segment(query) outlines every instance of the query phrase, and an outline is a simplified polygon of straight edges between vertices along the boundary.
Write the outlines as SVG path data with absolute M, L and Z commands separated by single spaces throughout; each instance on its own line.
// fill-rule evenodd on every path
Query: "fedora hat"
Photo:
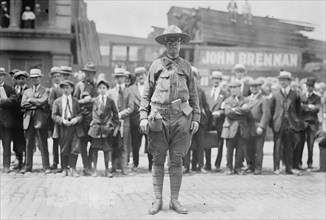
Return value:
M 123 68 L 115 68 L 114 72 L 115 73 L 111 75 L 115 77 L 116 76 L 128 76 L 128 75 L 127 71 Z
M 169 37 L 180 37 L 182 43 L 187 43 L 189 42 L 191 37 L 187 34 L 186 33 L 182 33 L 182 31 L 179 27 L 175 25 L 171 25 L 164 30 L 163 34 L 159 35 L 160 36 L 155 37 L 155 41 L 160 44 L 165 45 L 166 43 L 166 38 Z
M 8 74 L 5 70 L 5 68 L 1 67 L 0 68 L 0 75 L 7 75 Z
M 24 71 L 19 71 L 14 74 L 14 78 L 16 79 L 20 76 L 24 76 L 24 77 L 28 78 L 29 76 L 28 72 Z
M 63 80 L 59 85 L 61 89 L 63 86 L 72 86 L 70 87 L 74 88 L 74 83 L 72 81 L 68 80 Z
M 70 75 L 72 72 L 72 67 L 68 66 L 60 66 L 60 73 L 62 74 L 66 74 Z
M 135 68 L 134 72 L 137 76 L 137 74 L 146 73 L 147 72 L 145 67 L 138 67 L 136 68 Z
M 251 80 L 250 80 L 248 84 L 250 85 L 248 86 L 259 86 L 263 84 L 263 82 L 261 80 L 253 79 Z
M 216 78 L 223 79 L 223 73 L 219 71 L 213 71 L 210 77 L 211 78 Z
M 87 72 L 96 72 L 94 63 L 93 62 L 89 62 L 85 64 L 85 66 L 80 70 Z
M 43 76 L 40 69 L 31 69 L 30 72 L 30 78 L 41 77 Z
M 290 72 L 286 71 L 282 71 L 278 74 L 280 75 L 276 77 L 279 79 L 287 79 L 292 80 L 293 78 Z
M 241 83 L 239 82 L 230 82 L 228 85 L 228 87 L 240 87 L 241 85 Z
M 311 86 L 314 87 L 316 80 L 315 78 L 311 77 L 307 78 L 307 79 L 305 83 L 307 86 Z
M 50 73 L 51 77 L 54 75 L 52 74 L 59 73 L 60 73 L 60 68 L 56 66 L 54 68 L 53 66 L 50 70 Z
M 98 86 L 102 84 L 105 85 L 107 88 L 108 90 L 110 87 L 109 83 L 105 80 L 101 79 L 103 80 L 99 80 L 97 84 L 97 88 L 100 87 Z

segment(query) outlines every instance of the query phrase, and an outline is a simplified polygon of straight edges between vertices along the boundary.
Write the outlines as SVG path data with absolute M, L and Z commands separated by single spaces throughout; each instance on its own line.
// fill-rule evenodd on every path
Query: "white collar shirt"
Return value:
M 216 100 L 220 93 L 220 89 L 221 91 L 220 87 L 213 87 L 211 91 L 211 97 L 213 97 L 215 101 L 216 101 Z
M 140 84 L 138 81 L 137 85 L 140 95 L 142 96 L 144 92 L 145 84 Z

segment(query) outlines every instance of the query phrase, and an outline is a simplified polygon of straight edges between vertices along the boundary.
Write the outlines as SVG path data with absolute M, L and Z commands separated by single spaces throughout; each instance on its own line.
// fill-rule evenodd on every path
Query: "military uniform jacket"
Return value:
M 248 120 L 250 129 L 250 135 L 253 136 L 257 136 L 257 135 L 256 131 L 258 127 L 262 128 L 264 131 L 264 135 L 265 135 L 267 127 L 269 123 L 270 117 L 270 108 L 269 99 L 261 93 L 253 100 L 251 100 L 251 96 L 246 97 L 248 104 L 249 102 L 250 112 L 248 116 Z
M 73 97 L 72 98 L 72 107 L 71 111 L 72 111 L 71 116 L 72 120 L 74 118 L 76 118 L 78 122 L 75 126 L 76 126 L 77 137 L 81 137 L 85 135 L 82 125 L 81 124 L 83 117 L 80 106 L 77 99 Z M 52 111 L 52 116 L 51 114 L 52 119 L 59 127 L 60 130 L 60 127 L 64 126 L 63 123 L 62 112 L 63 114 L 62 103 L 62 95 L 61 97 L 55 100 L 53 104 Z M 57 138 L 61 138 L 59 136 L 59 131 L 58 134 Z
M 318 130 L 319 126 L 318 117 L 318 113 L 320 109 L 321 103 L 321 97 L 314 93 L 312 93 L 312 95 L 308 97 L 307 96 L 306 94 L 302 94 L 301 97 L 302 117 L 303 120 L 308 123 L 308 126 L 314 131 Z M 309 103 L 310 104 L 315 105 L 315 108 L 313 109 L 308 108 Z
M 294 90 L 290 89 L 289 94 L 285 97 L 281 91 L 280 88 L 278 91 L 274 92 L 272 98 L 270 99 L 271 107 L 271 126 L 274 132 L 279 132 L 281 128 L 282 122 L 283 119 L 285 115 L 285 111 L 289 112 L 288 113 L 288 120 L 290 128 L 294 128 L 293 129 L 298 132 L 301 131 L 305 129 L 307 125 L 303 120 L 302 122 L 301 111 L 301 101 L 300 97 Z
M 192 120 L 195 121 L 200 122 L 200 112 L 198 96 L 195 80 L 189 62 L 179 57 L 172 61 L 166 56 L 161 58 L 154 61 L 150 67 L 148 76 L 145 82 L 145 86 L 144 91 L 141 102 L 140 111 L 140 120 L 147 119 L 150 112 L 150 104 L 156 104 L 168 107 L 175 100 L 180 99 L 182 103 L 190 103 L 188 104 L 192 109 L 193 116 Z M 190 110 L 185 104 L 183 109 L 182 107 L 182 111 L 188 116 Z
M 230 139 L 235 137 L 238 133 L 238 131 L 242 138 L 247 138 L 249 137 L 249 133 L 248 114 L 250 110 L 248 106 L 248 101 L 242 96 L 238 97 L 238 102 L 232 95 L 225 100 L 225 115 L 226 117 L 223 126 L 221 137 L 226 139 Z
M 5 92 L 7 96 L 7 98 L 0 98 L 0 123 L 6 128 L 13 128 L 15 124 L 14 125 L 15 119 L 14 121 L 15 117 L 13 113 L 14 106 L 15 107 L 16 106 L 18 102 L 17 97 L 15 91 L 11 86 L 7 85 L 4 82 L 3 87 Z
M 108 136 L 110 132 L 111 132 L 118 126 L 119 122 L 118 112 L 116 106 L 114 102 L 111 98 L 107 97 L 106 96 L 106 101 L 105 105 L 102 110 L 101 107 L 99 97 L 95 97 L 97 98 L 94 98 L 92 114 L 92 120 L 88 134 L 90 136 L 93 138 L 104 138 Z
M 47 128 L 48 122 L 48 120 L 50 116 L 50 111 L 48 103 L 48 99 L 49 91 L 45 88 L 41 84 L 35 93 L 33 91 L 33 87 L 30 88 L 26 90 L 23 94 L 21 105 L 22 110 L 24 113 L 23 128 L 26 130 L 31 122 L 33 123 L 34 128 L 39 129 L 43 129 Z

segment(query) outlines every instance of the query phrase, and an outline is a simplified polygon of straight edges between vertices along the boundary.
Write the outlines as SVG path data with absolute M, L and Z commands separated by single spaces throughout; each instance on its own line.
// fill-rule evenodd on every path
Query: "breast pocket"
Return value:
M 155 90 L 152 97 L 152 102 L 156 102 L 161 103 L 167 102 L 169 100 L 170 90 L 170 75 L 168 71 L 163 71 L 158 78 L 156 84 Z
M 178 97 L 176 98 L 180 98 L 183 101 L 187 101 L 189 98 L 189 92 L 187 82 L 187 75 L 184 73 L 180 71 L 179 71 L 177 75 L 178 79 L 177 81 Z

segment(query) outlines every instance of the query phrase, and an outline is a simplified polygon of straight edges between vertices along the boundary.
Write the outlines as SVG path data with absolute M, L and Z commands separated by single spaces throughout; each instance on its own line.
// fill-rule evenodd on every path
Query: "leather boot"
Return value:
M 155 201 L 154 201 L 150 210 L 149 209 L 149 214 L 153 215 L 159 212 L 162 208 L 163 203 L 162 200 L 162 196 L 164 177 L 164 165 L 154 165 L 153 168 L 153 175 L 152 173 L 153 181 L 153 185 L 155 197 Z
M 149 210 L 149 214 L 152 215 L 153 215 L 157 214 L 160 210 L 162 210 L 163 203 L 162 199 L 156 199 L 152 204 L 152 206 Z
M 178 200 L 171 199 L 169 206 L 170 208 L 171 209 L 175 211 L 180 214 L 188 214 L 188 210 L 186 208 L 182 206 Z
M 177 212 L 177 213 L 182 214 L 186 214 L 188 213 L 187 209 L 182 206 L 178 200 L 179 192 L 181 187 L 182 179 L 182 167 L 171 166 L 169 169 L 170 181 L 171 199 L 169 207 Z

